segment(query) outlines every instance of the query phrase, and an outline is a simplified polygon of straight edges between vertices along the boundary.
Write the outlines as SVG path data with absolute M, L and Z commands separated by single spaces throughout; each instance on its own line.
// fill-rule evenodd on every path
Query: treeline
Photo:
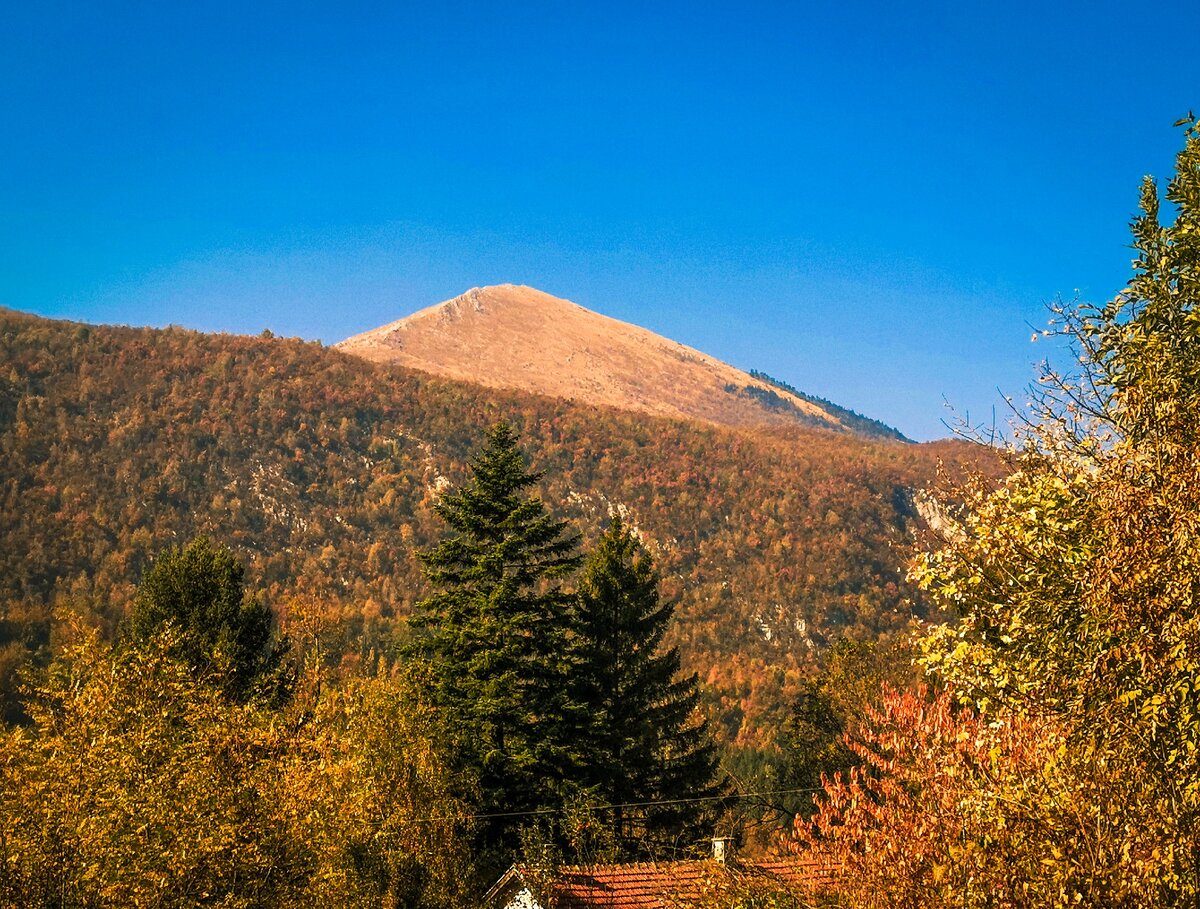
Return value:
M 865 436 L 883 438 L 906 442 L 911 441 L 896 429 L 878 420 L 867 417 L 857 412 L 840 406 L 824 398 L 803 392 L 788 383 L 755 369 L 750 369 L 749 373 L 752 377 L 790 393 L 806 401 L 816 404 L 839 419 L 848 428 Z
M 544 471 L 543 492 L 594 544 L 612 507 L 640 533 L 659 564 L 664 597 L 677 604 L 666 642 L 679 646 L 684 669 L 698 672 L 719 739 L 742 746 L 765 747 L 824 645 L 846 634 L 866 640 L 895 633 L 926 611 L 925 599 L 904 584 L 901 567 L 919 521 L 910 492 L 932 484 L 939 455 L 955 462 L 963 451 L 950 445 L 910 446 L 808 429 L 752 433 L 600 410 L 515 393 L 506 394 L 373 365 L 300 341 L 74 325 L 5 312 L 0 314 L 0 591 L 4 601 L 0 675 L 46 645 L 48 606 L 73 602 L 111 635 L 155 553 L 204 533 L 232 547 L 267 601 L 283 614 L 318 599 L 339 619 L 326 644 L 332 659 L 366 667 L 389 662 L 408 636 L 404 619 L 428 591 L 416 553 L 437 539 L 439 523 L 432 506 L 440 489 L 465 480 L 467 459 L 485 426 L 509 418 Z

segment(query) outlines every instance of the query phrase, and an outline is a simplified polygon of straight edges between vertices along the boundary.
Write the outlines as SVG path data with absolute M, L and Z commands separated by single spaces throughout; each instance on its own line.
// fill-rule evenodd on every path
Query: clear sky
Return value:
M 1129 274 L 1128 225 L 1142 174 L 1169 175 L 1182 136 L 1170 124 L 1200 102 L 1194 38 L 1200 31 L 1200 3 L 913 2 L 565 3 L 48 3 L 6 3 L 0 45 L 0 305 L 53 317 L 307 337 L 332 342 L 485 283 L 525 283 L 667 335 L 746 368 L 757 368 L 926 439 L 944 435 L 944 398 L 975 420 L 990 417 L 998 389 L 1020 394 L 1040 354 L 1027 323 L 1044 324 L 1043 304 L 1058 295 L 1107 300 Z

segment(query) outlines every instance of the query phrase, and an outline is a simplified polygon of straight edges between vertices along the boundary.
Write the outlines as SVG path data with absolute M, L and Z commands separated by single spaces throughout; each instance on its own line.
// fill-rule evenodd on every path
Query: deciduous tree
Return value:
M 1174 177 L 1166 190 L 1174 217 L 1162 218 L 1156 184 L 1143 183 L 1140 215 L 1134 222 L 1135 271 L 1129 286 L 1103 307 L 1061 306 L 1061 328 L 1074 342 L 1081 367 L 1074 376 L 1045 371 L 1032 418 L 1010 452 L 1014 472 L 996 489 L 981 481 L 962 491 L 965 505 L 938 548 L 917 559 L 914 579 L 960 618 L 933 629 L 923 643 L 926 665 L 949 693 L 929 705 L 896 701 L 877 718 L 869 771 L 830 786 L 816 841 L 839 844 L 851 878 L 881 906 L 1182 906 L 1200 902 L 1200 616 L 1196 608 L 1200 579 L 1200 122 L 1188 119 Z
M 418 909 L 472 905 L 465 887 L 473 875 L 463 846 L 471 834 L 465 805 L 450 795 L 450 779 L 434 716 L 400 679 L 353 680 L 334 690 L 302 685 L 300 696 L 280 712 L 256 701 L 235 704 L 179 660 L 179 629 L 168 627 L 149 639 L 117 649 L 102 644 L 94 632 L 78 631 L 27 705 L 31 725 L 0 731 L 0 905 L 72 909 L 170 905 L 179 907 L 402 906 Z

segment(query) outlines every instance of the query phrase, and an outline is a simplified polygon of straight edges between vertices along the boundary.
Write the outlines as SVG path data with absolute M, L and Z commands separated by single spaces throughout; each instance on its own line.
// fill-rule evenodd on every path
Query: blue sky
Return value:
M 1019 395 L 1044 349 L 1028 342 L 1055 295 L 1108 299 L 1129 274 L 1128 226 L 1143 173 L 1168 176 L 1182 136 L 1170 124 L 1200 102 L 1190 37 L 1200 31 L 1200 4 L 1085 3 L 394 4 L 42 3 L 7 7 L 0 50 L 0 305 L 53 317 L 319 338 L 329 343 L 485 283 L 523 282 L 648 328 L 894 424 L 916 439 L 943 436 L 944 398 L 975 420 L 990 419 L 998 389 Z

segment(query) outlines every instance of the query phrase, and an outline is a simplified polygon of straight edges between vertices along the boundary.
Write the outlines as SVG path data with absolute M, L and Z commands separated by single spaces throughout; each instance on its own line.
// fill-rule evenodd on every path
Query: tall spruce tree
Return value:
M 519 828 L 531 821 L 531 812 L 560 809 L 583 762 L 579 750 L 586 715 L 568 683 L 574 664 L 571 632 L 573 596 L 561 588 L 561 580 L 579 566 L 578 538 L 563 521 L 553 519 L 531 489 L 542 475 L 527 469 L 513 429 L 503 422 L 489 429 L 485 446 L 470 463 L 472 478 L 462 487 L 441 497 L 434 508 L 450 528 L 450 535 L 420 555 L 434 592 L 418 605 L 412 623 L 416 636 L 411 652 L 427 661 L 432 682 L 431 696 L 460 740 L 460 760 L 477 779 L 480 814 L 509 816 L 487 818 L 481 827 L 482 848 L 495 861 L 517 854 Z
M 697 719 L 698 690 L 696 676 L 680 677 L 680 661 L 677 649 L 662 650 L 662 641 L 673 614 L 673 606 L 660 600 L 657 574 L 650 555 L 618 516 L 614 516 L 598 547 L 588 559 L 578 592 L 577 645 L 581 663 L 576 679 L 577 698 L 588 705 L 590 715 L 588 761 L 584 781 L 594 796 L 612 805 L 613 832 L 619 849 L 624 855 L 663 857 L 710 834 L 715 805 L 703 800 L 720 792 L 716 778 L 716 753 L 705 721 Z

